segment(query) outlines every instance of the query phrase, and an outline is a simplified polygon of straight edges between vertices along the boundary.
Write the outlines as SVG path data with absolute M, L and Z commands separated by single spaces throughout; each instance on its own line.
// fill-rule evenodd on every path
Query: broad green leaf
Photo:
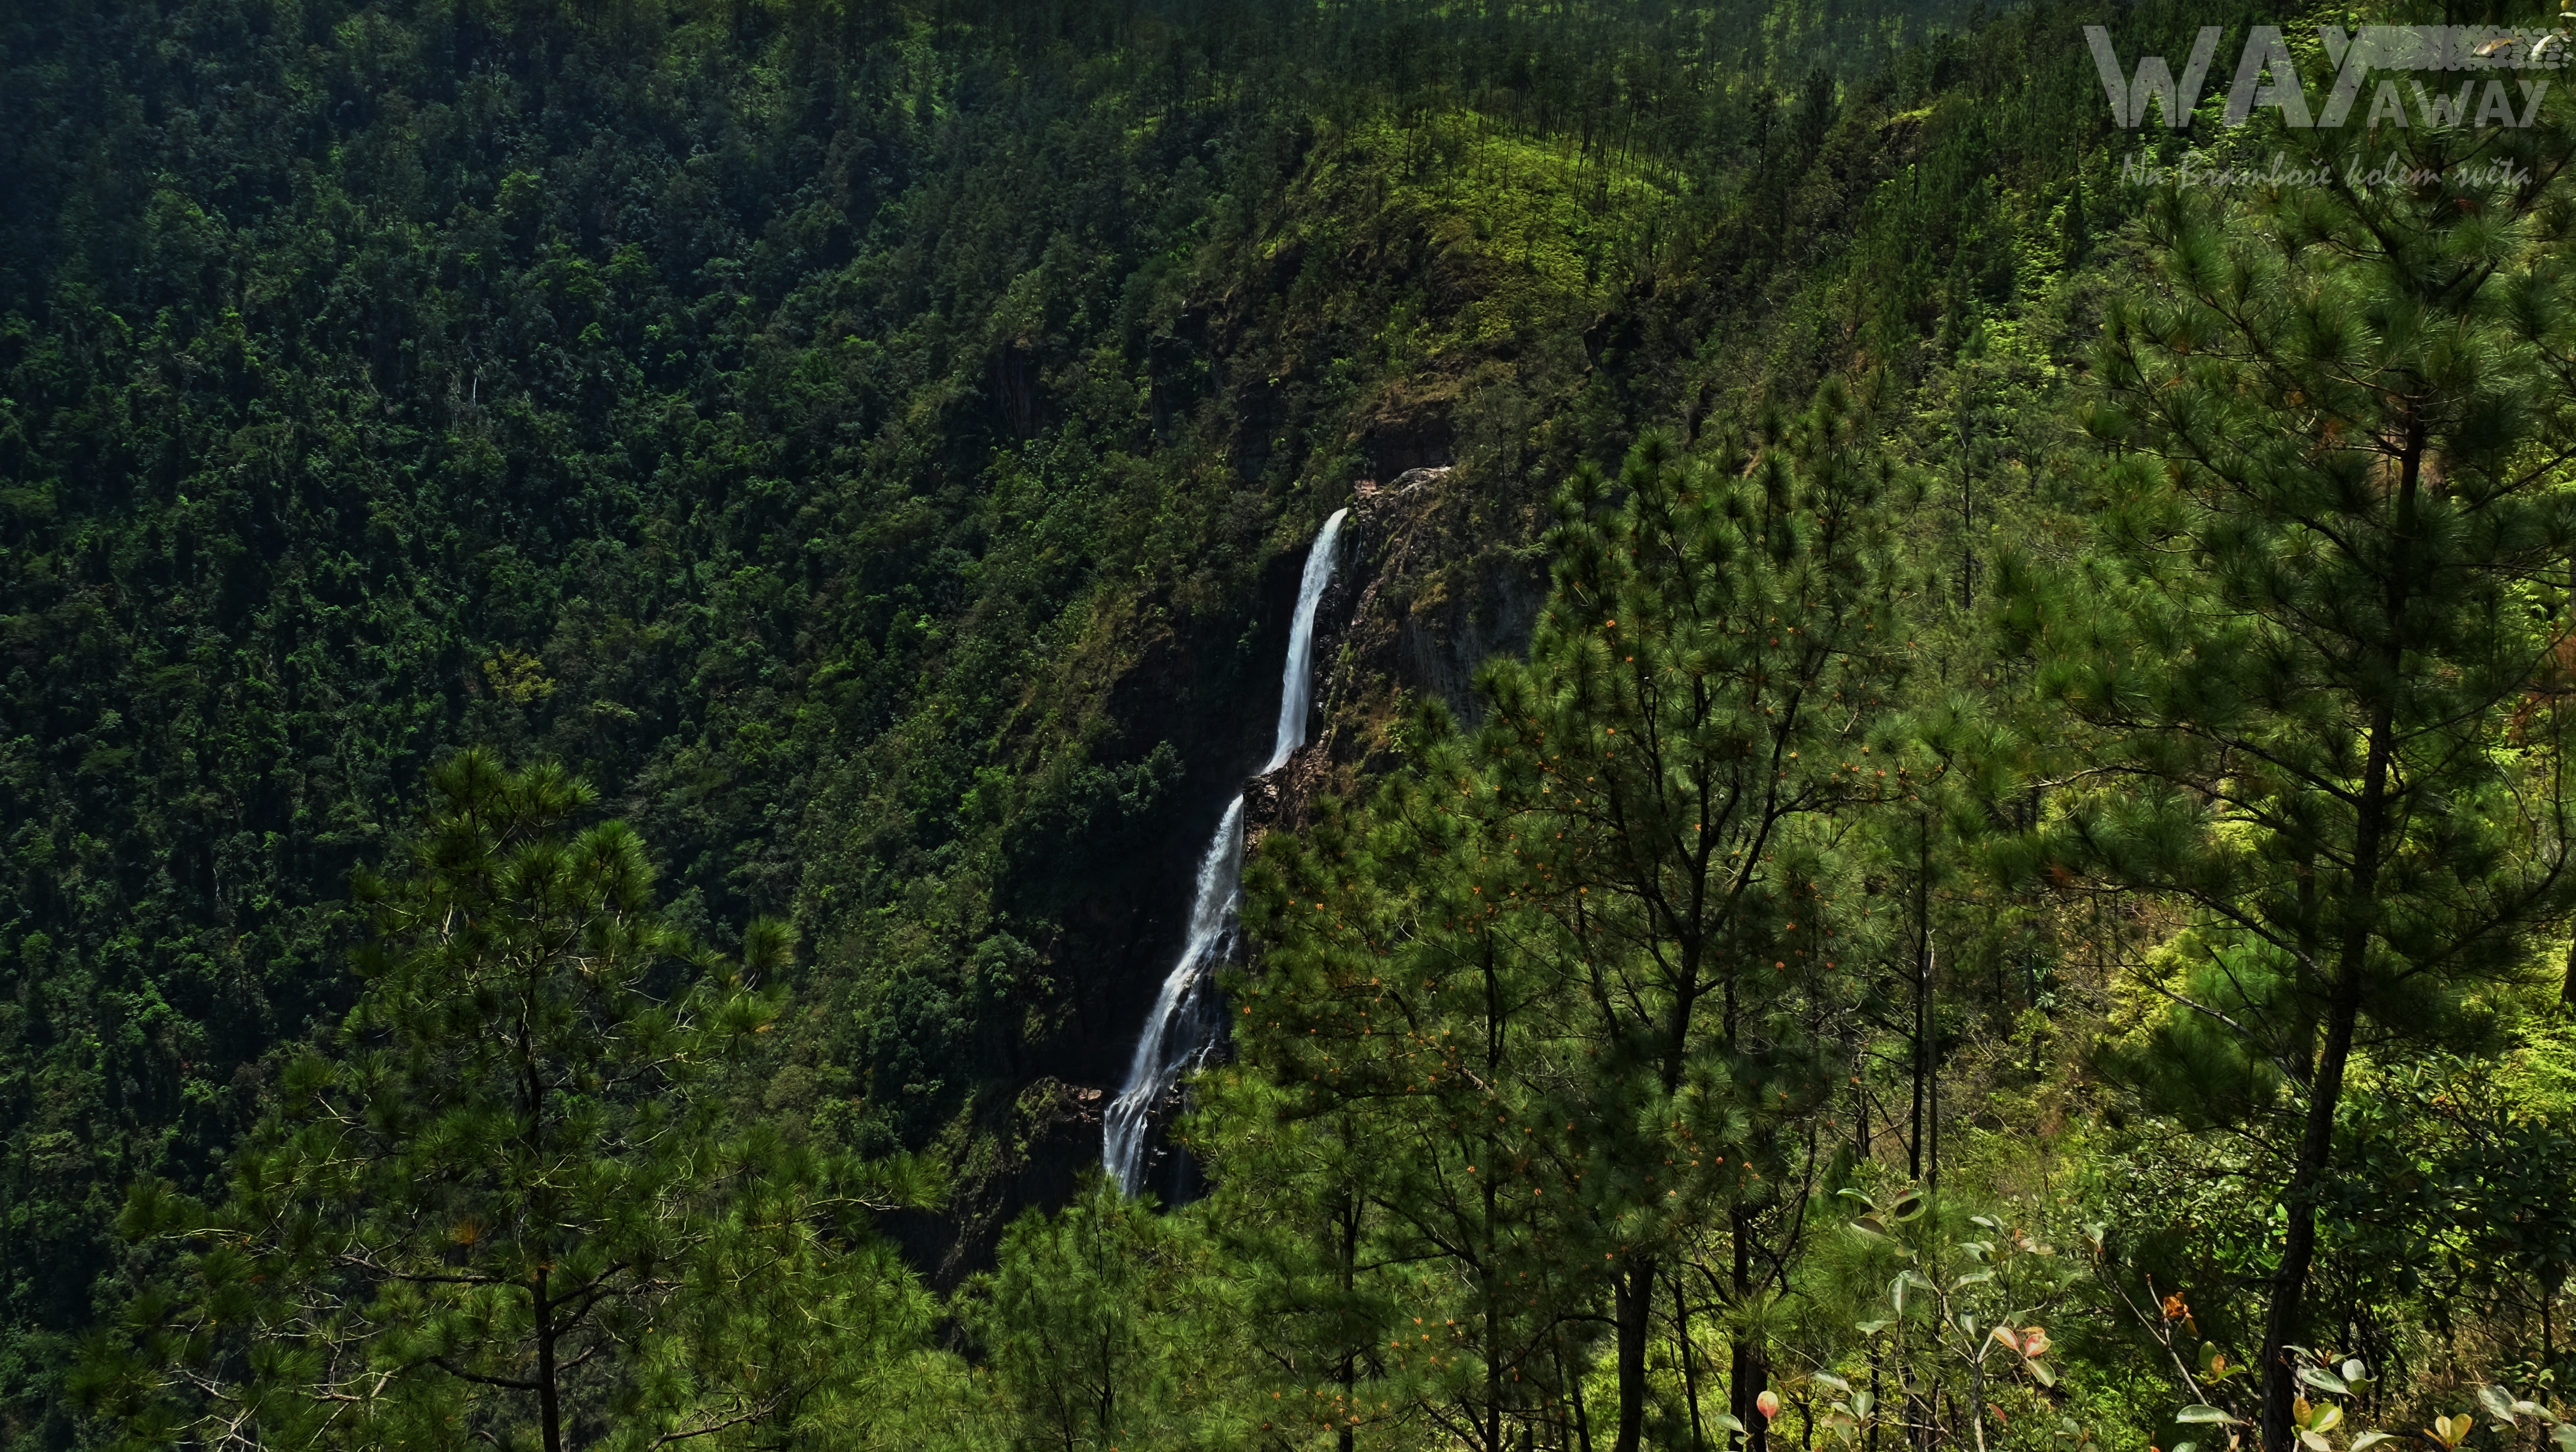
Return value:
M 2210 1424 L 2237 1425 L 2242 1420 L 2221 1409 L 2205 1405 L 2194 1405 L 2185 1408 L 2176 1415 L 2176 1421 L 2185 1424 Z
M 2337 1394 L 2349 1394 L 2351 1388 L 2343 1379 L 2333 1373 L 2317 1367 L 2303 1367 L 2299 1373 L 2299 1379 L 2311 1386 Z
M 1906 1290 L 1910 1286 L 1926 1290 L 1934 1289 L 1933 1285 L 1916 1272 L 1909 1269 L 1899 1273 L 1891 1284 L 1890 1297 L 1894 1309 L 1901 1315 L 1904 1311 Z

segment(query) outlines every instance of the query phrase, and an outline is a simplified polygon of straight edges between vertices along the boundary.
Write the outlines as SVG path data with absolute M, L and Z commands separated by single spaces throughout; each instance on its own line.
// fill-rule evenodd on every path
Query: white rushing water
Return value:
M 1261 769 L 1262 775 L 1281 767 L 1304 741 L 1311 700 L 1311 658 L 1314 624 L 1323 592 L 1333 576 L 1336 536 L 1348 512 L 1346 508 L 1331 515 L 1321 528 L 1302 571 L 1283 672 L 1282 698 L 1272 755 Z
M 1105 1112 L 1103 1164 L 1126 1194 L 1139 1190 L 1154 1112 L 1180 1076 L 1201 1064 L 1216 1047 L 1223 1025 L 1216 1010 L 1214 970 L 1230 959 L 1237 936 L 1245 801 L 1239 793 L 1226 809 L 1199 866 L 1185 947 L 1165 980 L 1142 1031 L 1122 1091 Z M 1315 618 L 1334 571 L 1335 543 L 1347 509 L 1330 515 L 1317 536 L 1304 567 L 1291 625 L 1274 748 L 1260 774 L 1279 769 L 1303 742 L 1311 701 L 1311 657 Z

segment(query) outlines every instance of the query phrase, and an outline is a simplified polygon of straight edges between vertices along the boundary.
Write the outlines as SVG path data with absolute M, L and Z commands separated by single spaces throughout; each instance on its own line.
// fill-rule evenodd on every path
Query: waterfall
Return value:
M 1125 1193 L 1132 1194 L 1140 1187 L 1152 1113 L 1171 1084 L 1200 1061 L 1214 1044 L 1217 1025 L 1210 973 L 1231 955 L 1240 876 L 1244 801 L 1240 794 L 1229 804 L 1199 867 L 1187 941 L 1177 962 L 1164 981 L 1135 1050 L 1122 1092 L 1105 1112 L 1103 1162 Z
M 1245 800 L 1239 792 L 1227 807 L 1199 864 L 1185 947 L 1163 983 L 1143 1029 L 1122 1090 L 1104 1114 L 1103 1164 L 1127 1195 L 1139 1190 L 1153 1112 L 1182 1074 L 1204 1062 L 1217 1045 L 1221 1031 L 1212 972 L 1230 959 L 1237 935 Z M 1282 695 L 1273 751 L 1258 775 L 1279 769 L 1303 743 L 1311 701 L 1311 657 L 1315 618 L 1333 574 L 1336 536 L 1348 512 L 1345 508 L 1328 517 L 1312 546 L 1302 572 L 1283 671 Z
M 1348 512 L 1346 508 L 1331 515 L 1320 530 L 1302 571 L 1283 672 L 1282 696 L 1273 752 L 1259 774 L 1266 774 L 1286 764 L 1293 752 L 1304 744 L 1311 699 L 1311 658 L 1314 624 L 1323 592 L 1334 572 L 1334 548 L 1339 530 Z

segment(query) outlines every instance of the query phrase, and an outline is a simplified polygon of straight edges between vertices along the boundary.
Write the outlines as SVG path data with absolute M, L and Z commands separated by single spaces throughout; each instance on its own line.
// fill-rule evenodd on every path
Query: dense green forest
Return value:
M 2520 77 L 2521 126 L 2389 88 L 2347 127 L 2222 116 L 2246 28 L 2277 24 L 2318 105 L 2337 70 L 2318 25 L 2553 23 L 2521 9 L 1828 0 L 16 0 L 0 13 L 0 834 L 0 1445 L 1527 1448 L 2576 1448 L 2576 907 L 2568 721 L 2576 632 L 2576 99 Z M 1345 506 L 1353 529 L 1318 617 L 1313 744 L 1256 790 L 1221 1052 L 1190 1080 L 1142 1196 L 1103 1179 L 1100 1117 L 1182 940 L 1207 834 L 1266 749 L 1309 541 Z M 2203 25 L 2225 35 L 2193 124 L 2121 129 L 2084 36 L 2183 61 Z M 2190 157 L 2269 180 L 2159 188 L 2138 164 Z

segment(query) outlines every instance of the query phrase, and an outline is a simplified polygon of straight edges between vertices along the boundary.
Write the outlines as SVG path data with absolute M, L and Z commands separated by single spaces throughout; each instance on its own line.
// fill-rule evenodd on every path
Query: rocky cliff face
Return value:
M 1367 778 L 1395 765 L 1391 732 L 1422 695 L 1437 695 L 1462 722 L 1472 723 L 1481 713 L 1472 685 L 1477 668 L 1493 655 L 1524 653 L 1546 592 L 1544 570 L 1531 551 L 1491 545 L 1490 526 L 1479 528 L 1464 477 L 1450 467 L 1410 469 L 1386 484 L 1363 480 L 1355 489 L 1346 559 L 1319 617 L 1315 656 L 1317 717 L 1308 743 L 1286 766 L 1255 783 L 1246 806 L 1251 836 L 1302 826 L 1308 805 L 1318 793 L 1354 794 Z

